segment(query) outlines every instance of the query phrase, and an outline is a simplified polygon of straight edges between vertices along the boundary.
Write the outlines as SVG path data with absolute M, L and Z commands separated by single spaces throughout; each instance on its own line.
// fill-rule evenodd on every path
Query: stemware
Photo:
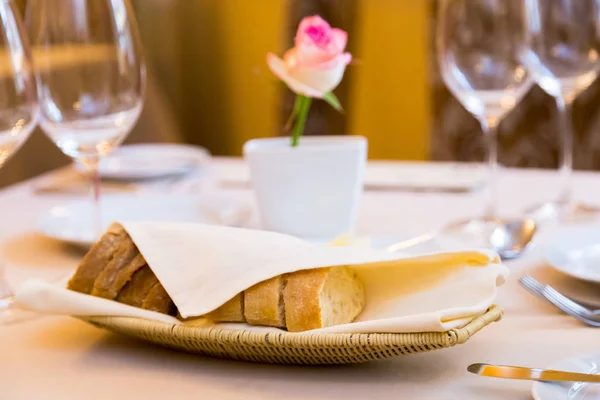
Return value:
M 499 123 L 516 105 L 531 87 L 532 81 L 528 70 L 522 60 L 521 55 L 526 44 L 526 13 L 522 0 L 446 0 L 441 2 L 437 18 L 437 30 L 436 34 L 437 56 L 442 77 L 451 92 L 462 104 L 481 124 L 485 140 L 487 164 L 489 174 L 487 186 L 487 199 L 484 211 L 480 217 L 452 224 L 453 227 L 479 235 L 484 231 L 486 236 L 499 222 L 496 210 L 496 199 L 498 163 L 497 158 L 497 128 Z
M 572 123 L 572 105 L 577 96 L 591 85 L 596 78 L 600 65 L 600 0 L 525 0 L 528 16 L 527 20 L 528 30 L 527 50 L 523 57 L 535 80 L 542 89 L 555 98 L 560 118 L 560 165 L 559 169 L 560 191 L 556 200 L 531 207 L 529 212 L 544 216 L 569 218 L 574 216 L 600 212 L 600 208 L 572 202 L 572 182 L 574 137 Z
M 35 126 L 38 113 L 35 80 L 32 64 L 30 50 L 17 9 L 12 1 L 0 1 L 0 169 L 7 160 L 25 141 Z M 0 259 L 0 324 L 14 320 L 14 312 L 10 307 L 12 302 L 13 294 L 10 286 L 4 277 L 2 265 Z M 4 208 L 3 212 L 11 212 Z
M 40 109 L 40 126 L 50 138 L 64 153 L 85 166 L 91 178 L 94 203 L 92 221 L 96 238 L 101 232 L 102 226 L 100 218 L 100 189 L 98 173 L 98 163 L 124 140 L 136 122 L 143 108 L 145 85 L 145 67 L 138 30 L 129 0 L 29 0 L 26 9 L 26 23 L 32 44 L 38 85 Z

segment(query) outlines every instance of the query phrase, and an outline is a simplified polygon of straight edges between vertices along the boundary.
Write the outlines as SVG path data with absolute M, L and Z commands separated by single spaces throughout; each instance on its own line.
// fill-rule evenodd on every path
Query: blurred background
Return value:
M 483 159 L 481 126 L 448 92 L 439 74 L 435 58 L 434 32 L 437 1 L 381 0 L 132 0 L 141 29 L 148 62 L 148 87 L 145 107 L 139 122 L 126 142 L 184 142 L 204 146 L 215 155 L 240 156 L 243 142 L 252 138 L 282 135 L 284 122 L 291 111 L 294 96 L 272 76 L 265 63 L 265 54 L 270 51 L 280 54 L 291 45 L 297 25 L 303 16 L 318 14 L 349 33 L 348 49 L 355 58 L 336 92 L 347 112 L 340 115 L 322 101 L 313 105 L 306 132 L 312 135 L 358 134 L 368 137 L 370 159 L 479 161 Z M 505 166 L 556 168 L 558 161 L 558 141 L 555 102 L 536 85 L 499 127 L 500 161 Z M 600 87 L 597 82 L 576 99 L 574 110 L 575 136 L 575 167 L 579 169 L 600 169 L 600 157 L 595 157 L 600 148 L 599 124 Z M 7 164 L 0 175 L 0 186 L 11 184 L 70 162 L 38 129 L 24 146 Z M 22 10 L 28 0 L 16 0 Z

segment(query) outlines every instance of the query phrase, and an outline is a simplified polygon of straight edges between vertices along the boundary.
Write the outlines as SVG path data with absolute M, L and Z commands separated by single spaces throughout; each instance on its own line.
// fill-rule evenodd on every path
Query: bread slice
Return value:
M 289 332 L 297 332 L 343 324 L 352 322 L 360 313 L 364 307 L 365 301 L 364 287 L 354 272 L 346 267 L 331 267 L 300 271 L 290 274 L 284 290 L 284 298 L 286 325 Z
M 259 283 L 244 291 L 244 315 L 247 322 L 252 325 L 260 325 L 277 327 L 282 328 L 286 328 L 283 293 L 287 280 L 287 273 Z
M 244 298 L 243 293 L 239 293 L 220 307 L 204 316 L 216 322 L 245 322 L 244 313 Z
M 132 277 L 132 275 L 147 263 L 131 239 L 128 237 L 123 239 L 122 243 L 114 257 L 100 273 L 95 281 L 91 294 L 98 297 L 114 300 L 122 289 Z
M 81 262 L 75 273 L 68 283 L 67 288 L 74 291 L 86 294 L 91 294 L 96 279 L 104 268 L 109 264 L 124 239 L 128 236 L 122 225 L 115 223 L 110 226 L 108 230 L 96 244 L 90 249 Z
M 136 307 L 142 307 L 144 299 L 145 299 L 152 288 L 158 281 L 156 276 L 149 267 L 150 266 L 146 265 L 134 273 L 131 279 L 123 288 L 119 293 L 116 299 L 116 301 Z
M 142 304 L 142 308 L 148 310 L 171 315 L 176 315 L 177 311 L 173 301 L 172 300 L 160 282 L 157 282 L 150 290 L 147 295 Z

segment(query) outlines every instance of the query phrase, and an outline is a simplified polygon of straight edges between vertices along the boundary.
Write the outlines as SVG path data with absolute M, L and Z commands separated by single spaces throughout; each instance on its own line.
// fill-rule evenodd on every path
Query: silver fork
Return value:
M 547 300 L 566 313 L 572 316 L 582 322 L 595 327 L 600 327 L 600 310 L 592 310 L 564 296 L 549 285 L 542 284 L 533 278 L 525 274 L 519 281 L 521 285 L 533 294 Z

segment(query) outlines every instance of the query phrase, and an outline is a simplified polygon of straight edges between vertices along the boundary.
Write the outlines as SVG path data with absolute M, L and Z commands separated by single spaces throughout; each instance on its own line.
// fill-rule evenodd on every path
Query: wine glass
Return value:
M 32 64 L 30 50 L 17 9 L 12 1 L 0 1 L 0 8 L 0 150 L 0 169 L 7 160 L 23 143 L 27 139 L 37 122 L 38 111 L 35 81 Z M 15 314 L 11 308 L 13 293 L 8 283 L 4 277 L 2 265 L 0 263 L 0 325 L 14 320 Z
M 487 200 L 482 215 L 476 218 L 451 224 L 452 229 L 478 236 L 485 240 L 491 229 L 501 222 L 496 214 L 496 184 L 498 171 L 497 150 L 497 128 L 499 123 L 515 106 L 532 86 L 532 80 L 528 70 L 521 60 L 521 55 L 525 46 L 526 22 L 525 8 L 522 0 L 446 0 L 441 2 L 437 17 L 436 44 L 439 67 L 444 81 L 451 92 L 462 104 L 481 124 L 485 140 L 488 173 L 487 192 Z
M 144 101 L 146 72 L 138 30 L 131 5 L 128 0 L 29 0 L 26 9 L 26 23 L 32 44 L 38 85 L 38 94 L 40 106 L 40 126 L 50 138 L 64 153 L 85 166 L 91 179 L 94 211 L 92 218 L 93 234 L 98 238 L 102 229 L 100 217 L 100 190 L 98 167 L 100 160 L 120 144 L 129 133 L 140 115 Z
M 570 217 L 600 211 L 600 209 L 582 204 L 574 204 L 572 200 L 573 142 L 574 138 L 571 117 L 572 106 L 576 97 L 593 83 L 600 67 L 600 4 L 599 0 L 525 0 L 528 16 L 528 43 L 527 50 L 524 54 L 524 60 L 538 84 L 542 89 L 555 98 L 560 118 L 561 159 L 559 168 L 560 188 L 559 196 L 556 200 L 532 207 L 528 212 L 536 214 L 540 217 Z

